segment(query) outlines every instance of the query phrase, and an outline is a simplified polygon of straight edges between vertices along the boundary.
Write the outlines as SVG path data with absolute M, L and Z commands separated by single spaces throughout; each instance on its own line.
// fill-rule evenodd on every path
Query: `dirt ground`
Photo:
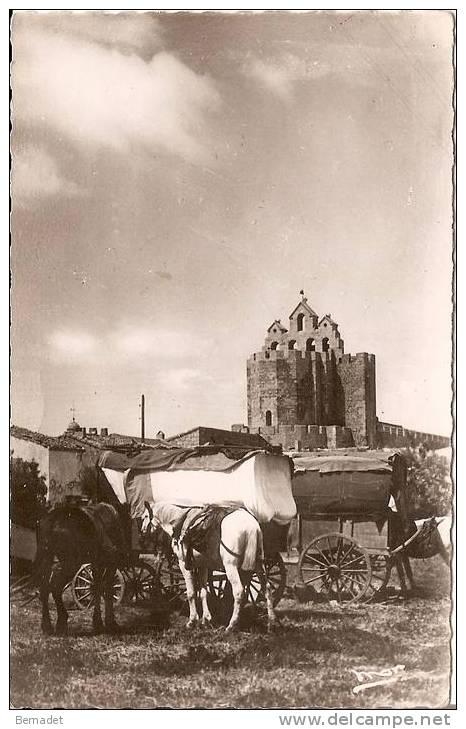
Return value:
M 90 612 L 73 610 L 70 614 L 70 634 L 66 637 L 44 637 L 40 631 L 40 612 L 37 600 L 25 608 L 13 603 L 11 613 L 11 703 L 13 708 L 149 708 L 161 707 L 184 708 L 382 708 L 443 707 L 449 705 L 450 643 L 450 570 L 436 557 L 429 560 L 413 562 L 414 571 L 423 593 L 406 601 L 396 598 L 380 604 L 351 606 L 343 610 L 336 605 L 307 603 L 300 604 L 290 599 L 283 600 L 277 610 L 281 623 L 280 631 L 268 635 L 261 621 L 256 621 L 245 631 L 227 637 L 222 628 L 186 630 L 184 616 L 173 614 L 168 629 L 157 628 L 148 609 L 119 607 L 116 615 L 124 631 L 118 636 L 93 636 Z M 401 678 L 392 684 L 371 688 L 357 695 L 351 691 L 358 681 L 351 669 L 385 669 L 404 664 Z

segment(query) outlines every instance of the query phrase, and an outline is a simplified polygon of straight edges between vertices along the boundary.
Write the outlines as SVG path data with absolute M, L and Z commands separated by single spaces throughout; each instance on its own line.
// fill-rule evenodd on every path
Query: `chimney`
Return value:
M 105 437 L 108 436 L 108 429 L 106 426 L 105 428 L 101 428 L 100 435 Z
M 81 430 L 81 434 L 84 436 L 86 436 L 86 427 L 82 427 Z
M 93 427 L 94 428 L 89 428 L 89 435 L 97 435 L 97 428 Z

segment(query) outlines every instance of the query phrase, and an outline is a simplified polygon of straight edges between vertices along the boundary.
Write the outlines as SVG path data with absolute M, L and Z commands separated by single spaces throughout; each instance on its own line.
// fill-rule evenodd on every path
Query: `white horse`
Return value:
M 231 632 L 238 627 L 241 607 L 245 598 L 245 590 L 254 572 L 258 576 L 266 601 L 269 631 L 277 623 L 270 585 L 265 576 L 263 538 L 260 526 L 254 516 L 245 509 L 239 508 L 224 517 L 220 527 L 220 546 L 214 553 L 207 552 L 201 553 L 193 551 L 194 569 L 188 569 L 186 562 L 187 555 L 183 541 L 177 542 L 173 539 L 173 528 L 188 509 L 165 502 L 159 502 L 150 506 L 153 513 L 152 522 L 161 527 L 172 539 L 172 547 L 177 559 L 186 585 L 189 608 L 189 618 L 187 626 L 191 627 L 199 621 L 204 625 L 210 625 L 212 618 L 207 601 L 207 585 L 208 571 L 223 568 L 232 588 L 234 603 L 233 612 L 226 631 Z M 202 608 L 202 615 L 198 615 L 196 600 L 197 586 Z

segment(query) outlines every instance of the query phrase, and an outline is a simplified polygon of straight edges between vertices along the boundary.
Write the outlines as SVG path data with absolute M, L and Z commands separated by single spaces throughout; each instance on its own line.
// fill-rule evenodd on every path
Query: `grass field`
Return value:
M 151 625 L 150 613 L 141 608 L 118 608 L 117 617 L 125 632 L 116 637 L 92 635 L 90 613 L 74 611 L 70 614 L 70 636 L 44 638 L 40 632 L 40 615 L 38 602 L 23 608 L 13 605 L 11 619 L 11 702 L 13 708 L 153 708 L 157 707 L 254 708 L 376 708 L 442 707 L 449 704 L 450 638 L 449 571 L 437 556 L 430 560 L 413 562 L 414 572 L 425 593 L 406 602 L 398 600 L 384 604 L 364 605 L 344 610 L 328 605 L 299 604 L 289 599 L 281 602 L 277 611 L 282 624 L 279 633 L 267 634 L 261 624 L 255 624 L 246 632 L 226 637 L 222 629 L 184 629 L 184 616 L 173 615 L 169 629 L 161 630 Z M 357 682 L 351 668 L 379 669 L 392 667 L 398 664 L 406 665 L 402 678 L 392 685 L 369 689 L 358 696 L 351 689 Z

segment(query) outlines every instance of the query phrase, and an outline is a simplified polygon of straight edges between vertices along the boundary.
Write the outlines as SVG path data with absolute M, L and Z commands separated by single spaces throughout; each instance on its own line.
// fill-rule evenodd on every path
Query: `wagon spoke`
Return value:
M 326 575 L 322 574 L 320 574 L 307 580 L 305 580 L 305 584 L 309 584 L 318 580 L 324 580 L 324 579 Z
M 351 593 L 354 596 L 358 595 L 365 583 L 364 581 L 362 582 L 355 578 L 353 579 L 345 575 L 344 576 L 345 582 L 348 586 L 348 589 Z
M 246 599 L 251 602 L 254 602 L 251 592 L 251 590 L 250 583 L 249 583 L 246 588 Z
M 257 588 L 257 586 L 250 583 L 248 590 L 252 602 L 256 602 L 261 592 L 261 587 Z
M 357 593 L 355 594 L 359 594 L 361 592 L 362 588 L 364 588 L 366 583 L 363 580 L 362 582 L 358 579 L 355 578 L 353 579 L 348 578 L 351 586 L 354 590 L 355 589 L 359 588 Z M 354 588 L 354 585 L 358 586 L 356 587 L 358 588 Z
M 302 563 L 307 562 L 312 564 L 316 563 L 320 565 L 324 568 L 328 567 L 326 566 L 330 563 L 326 562 L 325 563 L 320 561 L 313 555 L 311 556 L 304 552 L 302 560 L 304 562 Z
M 352 574 L 359 574 L 357 573 L 367 574 L 367 570 L 363 569 L 355 569 L 357 568 L 351 569 L 341 568 L 341 572 Z
M 76 592 L 78 593 L 81 598 L 86 597 L 87 597 L 91 594 L 92 590 L 90 589 L 91 588 L 87 589 L 83 587 L 76 587 Z
M 339 579 L 337 578 L 335 582 L 336 585 L 337 595 L 338 602 L 341 602 L 341 596 Z
M 362 555 L 357 555 L 359 556 L 353 559 L 349 562 L 345 562 L 343 563 L 345 567 L 349 567 L 351 564 L 360 562 L 358 563 L 364 562 L 364 560 Z
M 317 572 L 322 573 L 327 570 L 327 566 L 319 567 L 314 567 L 306 566 L 302 568 L 307 572 Z
M 350 544 L 343 556 L 343 560 L 344 558 L 346 560 L 351 554 L 355 552 L 355 546 L 354 544 Z
M 359 589 L 363 589 L 364 588 L 366 584 L 366 580 L 365 579 L 355 575 L 349 575 L 345 574 L 341 576 L 343 577 L 348 584 L 354 585 L 358 585 Z
M 331 563 L 330 562 L 320 548 L 316 545 L 316 548 L 321 555 L 327 565 Z
M 357 595 L 358 595 L 360 591 L 355 590 L 352 583 L 349 583 L 349 584 L 346 588 L 347 591 L 353 600 Z

